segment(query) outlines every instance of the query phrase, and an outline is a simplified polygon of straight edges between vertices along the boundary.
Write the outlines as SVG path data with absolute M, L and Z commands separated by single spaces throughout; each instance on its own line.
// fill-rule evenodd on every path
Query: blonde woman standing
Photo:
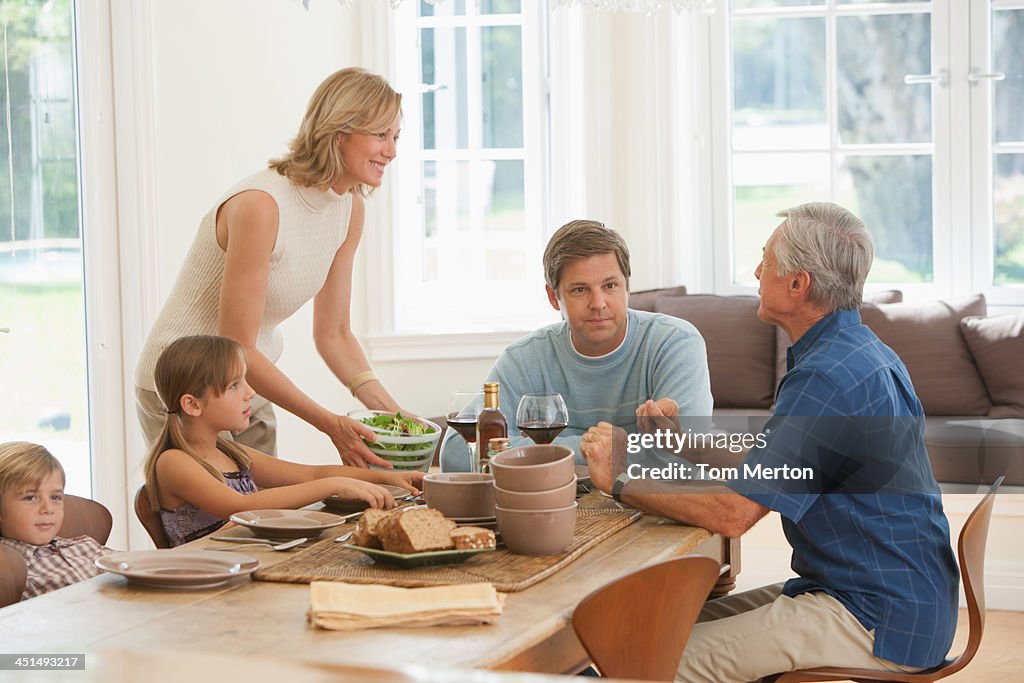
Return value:
M 314 302 L 313 336 L 317 350 L 335 376 L 369 409 L 398 410 L 399 406 L 375 376 L 350 326 L 351 279 L 354 259 L 364 227 L 364 199 L 381 184 L 386 166 L 395 158 L 401 120 L 401 98 L 381 76 L 359 68 L 345 68 L 331 75 L 316 89 L 288 153 L 228 190 L 206 214 L 171 292 L 144 345 L 135 372 L 138 415 L 148 443 L 155 441 L 164 423 L 165 409 L 155 390 L 154 371 L 157 358 L 170 343 L 181 336 L 201 334 L 220 335 L 239 341 L 248 357 L 247 381 L 255 391 L 249 427 L 231 434 L 234 440 L 266 453 L 276 453 L 276 422 L 272 405 L 280 406 L 329 436 L 346 465 L 389 465 L 368 450 L 360 437 L 375 438 L 367 427 L 316 403 L 276 366 L 284 345 L 278 326 L 312 298 Z

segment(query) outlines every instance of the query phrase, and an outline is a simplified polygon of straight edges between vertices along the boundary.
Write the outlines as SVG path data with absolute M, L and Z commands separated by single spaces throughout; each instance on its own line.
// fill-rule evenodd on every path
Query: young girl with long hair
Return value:
M 396 505 L 390 493 L 377 484 L 396 484 L 416 494 L 424 476 L 422 472 L 377 471 L 347 466 L 311 466 L 281 460 L 220 436 L 220 432 L 244 430 L 248 425 L 254 393 L 246 381 L 246 355 L 241 345 L 228 338 L 206 335 L 183 337 L 171 343 L 161 354 L 155 366 L 156 389 L 166 408 L 165 423 L 145 462 L 146 491 L 153 508 L 159 510 L 168 539 L 173 547 L 208 534 L 220 527 L 231 514 L 254 509 L 298 508 L 334 495 L 366 502 L 379 509 Z

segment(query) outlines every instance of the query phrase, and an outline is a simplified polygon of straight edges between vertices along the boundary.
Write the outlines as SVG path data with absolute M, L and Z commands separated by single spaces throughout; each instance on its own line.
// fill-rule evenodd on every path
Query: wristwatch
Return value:
M 612 497 L 617 502 L 621 502 L 621 495 L 626 484 L 632 480 L 632 479 L 626 471 L 624 471 L 618 475 L 614 481 L 612 489 Z

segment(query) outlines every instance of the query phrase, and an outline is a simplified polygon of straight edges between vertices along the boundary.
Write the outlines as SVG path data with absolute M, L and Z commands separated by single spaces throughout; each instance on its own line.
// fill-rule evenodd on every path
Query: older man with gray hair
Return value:
M 588 431 L 582 446 L 594 483 L 635 507 L 738 538 L 771 510 L 778 511 L 792 551 L 791 567 L 797 576 L 787 582 L 708 602 L 689 639 L 677 676 L 678 681 L 746 682 L 780 672 L 825 665 L 894 671 L 914 671 L 940 664 L 951 644 L 957 616 L 957 571 L 949 540 L 949 530 L 923 441 L 923 412 L 903 362 L 861 322 L 859 308 L 874 249 L 862 221 L 836 204 L 810 203 L 779 213 L 785 219 L 770 236 L 755 274 L 760 281 L 758 318 L 781 327 L 793 342 L 787 351 L 787 371 L 778 389 L 774 414 L 764 433 L 764 442 L 749 450 L 739 476 L 708 492 L 691 485 L 628 481 L 614 469 L 613 428 L 604 423 Z M 813 472 L 814 481 L 787 482 L 759 475 L 800 467 Z

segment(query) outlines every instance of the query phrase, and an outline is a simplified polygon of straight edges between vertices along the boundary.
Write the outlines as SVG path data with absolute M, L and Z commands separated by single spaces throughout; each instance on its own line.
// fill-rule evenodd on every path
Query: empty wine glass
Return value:
M 447 423 L 459 436 L 463 442 L 463 447 L 448 443 L 452 439 L 446 438 L 442 450 L 441 471 L 475 471 L 475 446 L 478 415 L 483 408 L 483 391 L 456 391 L 451 394 L 445 416 Z
M 567 425 L 568 419 L 568 411 L 563 398 L 559 393 L 550 393 L 546 394 L 524 394 L 520 400 L 516 415 L 516 424 L 520 431 L 528 436 L 537 444 L 550 444 Z

